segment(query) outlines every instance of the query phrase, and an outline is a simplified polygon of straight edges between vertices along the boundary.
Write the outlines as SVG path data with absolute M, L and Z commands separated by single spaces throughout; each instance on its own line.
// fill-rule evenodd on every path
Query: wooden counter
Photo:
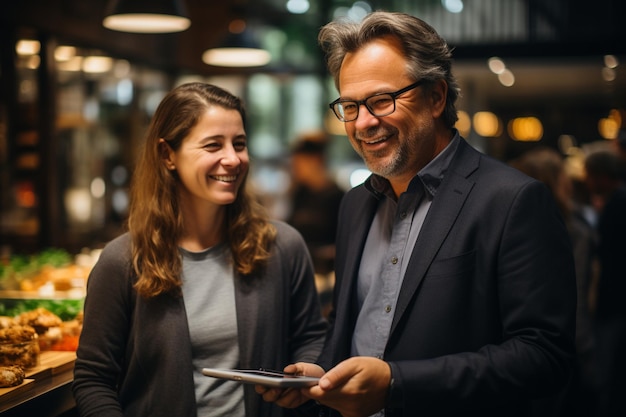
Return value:
M 57 416 L 72 409 L 75 405 L 71 391 L 71 383 L 73 379 L 73 370 L 76 357 L 75 352 L 55 351 L 45 351 L 40 354 L 39 366 L 26 370 L 26 379 L 20 386 L 6 388 L 0 388 L 0 411 L 3 417 L 16 416 L 28 416 L 47 417 Z

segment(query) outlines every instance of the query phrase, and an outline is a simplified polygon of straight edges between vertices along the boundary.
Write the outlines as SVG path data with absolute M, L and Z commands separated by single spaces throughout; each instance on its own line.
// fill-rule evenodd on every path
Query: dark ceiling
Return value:
M 284 9 L 285 0 L 184 0 L 192 21 L 190 29 L 176 34 L 131 34 L 112 31 L 104 28 L 101 23 L 108 0 L 23 0 L 0 2 L 0 21 L 3 41 L 10 37 L 12 28 L 29 28 L 34 30 L 35 36 L 50 37 L 59 42 L 68 42 L 80 46 L 101 49 L 117 57 L 130 59 L 173 72 L 187 71 L 207 75 L 228 71 L 203 64 L 201 54 L 208 48 L 216 45 L 227 32 L 228 23 L 234 18 L 243 17 L 250 21 L 281 28 L 289 38 L 296 37 L 301 39 L 313 53 L 317 53 L 315 39 L 318 28 L 331 18 L 331 9 L 338 4 L 353 4 L 339 0 L 311 0 L 312 12 L 305 15 L 290 15 Z M 443 33 L 450 32 L 448 40 L 455 48 L 456 60 L 482 59 L 493 55 L 522 58 L 577 56 L 596 54 L 626 54 L 626 33 L 623 29 L 623 19 L 626 14 L 626 3 L 622 0 L 597 0 L 593 2 L 564 0 L 473 0 L 466 3 L 466 18 L 443 17 L 430 13 L 438 22 L 430 22 Z M 442 9 L 440 0 L 375 0 L 369 2 L 373 9 L 399 10 L 417 14 Z M 520 10 L 527 17 L 523 23 L 525 36 L 507 40 L 507 27 L 516 24 L 510 19 L 515 19 Z M 484 36 L 475 36 L 476 30 L 484 32 Z
M 1 2 L 0 7 L 0 23 L 2 21 L 3 41 L 10 35 L 5 32 L 12 27 L 32 29 L 33 35 L 39 37 L 52 36 L 56 41 L 91 48 L 99 48 L 119 58 L 124 58 L 174 72 L 185 71 L 202 74 L 209 74 L 227 71 L 219 68 L 210 67 L 202 62 L 201 55 L 207 48 L 217 45 L 228 32 L 228 23 L 236 18 L 243 18 L 252 23 L 257 22 L 293 30 L 299 30 L 308 35 L 307 28 L 313 31 L 310 42 L 315 43 L 315 32 L 320 25 L 315 21 L 319 15 L 296 16 L 290 15 L 283 9 L 276 8 L 271 0 L 254 0 L 249 4 L 244 0 L 184 0 L 189 15 L 192 21 L 191 27 L 183 32 L 171 34 L 140 34 L 116 32 L 103 27 L 101 23 L 109 0 L 22 0 L 13 2 Z

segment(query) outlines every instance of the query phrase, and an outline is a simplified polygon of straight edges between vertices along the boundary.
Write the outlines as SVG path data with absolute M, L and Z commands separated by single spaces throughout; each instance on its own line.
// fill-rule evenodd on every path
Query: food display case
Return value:
M 98 256 L 98 251 L 90 251 L 73 256 L 61 250 L 49 249 L 33 255 L 23 256 L 18 255 L 3 259 L 0 265 L 0 383 L 3 372 L 10 377 L 13 370 L 21 368 L 16 380 L 9 379 L 0 385 L 0 412 L 4 416 L 20 415 L 57 416 L 72 410 L 74 405 L 71 389 L 74 362 L 82 325 L 82 314 L 88 275 Z

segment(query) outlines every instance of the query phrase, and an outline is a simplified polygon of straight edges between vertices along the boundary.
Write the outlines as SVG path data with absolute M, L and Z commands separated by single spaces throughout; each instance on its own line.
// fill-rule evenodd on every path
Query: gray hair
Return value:
M 447 126 L 452 128 L 458 119 L 455 103 L 460 94 L 460 88 L 451 71 L 452 61 L 451 51 L 446 42 L 430 25 L 418 18 L 404 13 L 386 12 L 379 11 L 369 14 L 359 23 L 348 21 L 333 21 L 324 26 L 319 32 L 318 41 L 326 57 L 328 69 L 335 82 L 335 86 L 339 89 L 339 76 L 341 65 L 346 54 L 357 50 L 371 41 L 387 36 L 393 36 L 399 40 L 406 55 L 408 64 L 407 71 L 415 80 L 424 79 L 430 84 L 440 79 L 444 80 L 448 86 L 446 105 L 442 117 Z

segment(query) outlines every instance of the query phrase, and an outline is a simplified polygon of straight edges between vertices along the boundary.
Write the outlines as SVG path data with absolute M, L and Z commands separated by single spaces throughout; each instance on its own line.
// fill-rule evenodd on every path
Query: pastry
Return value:
M 37 366 L 39 357 L 40 350 L 38 341 L 38 337 L 34 329 L 29 326 L 16 325 L 12 327 L 4 329 L 0 329 L 0 366 L 8 366 L 15 365 L 25 368 Z
M 19 385 L 23 382 L 25 377 L 25 373 L 23 369 L 19 366 L 0 366 L 0 388 L 12 387 Z

